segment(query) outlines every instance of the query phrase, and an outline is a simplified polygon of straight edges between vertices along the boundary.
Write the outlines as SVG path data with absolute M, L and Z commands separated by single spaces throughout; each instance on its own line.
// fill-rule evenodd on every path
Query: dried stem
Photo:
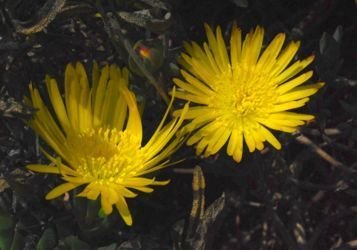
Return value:
M 303 135 L 299 135 L 296 139 L 299 143 L 306 145 L 309 147 L 317 154 L 323 159 L 332 165 L 333 167 L 340 168 L 349 172 L 352 171 L 348 168 L 342 163 L 334 158 L 329 154 L 314 143 L 307 137 Z

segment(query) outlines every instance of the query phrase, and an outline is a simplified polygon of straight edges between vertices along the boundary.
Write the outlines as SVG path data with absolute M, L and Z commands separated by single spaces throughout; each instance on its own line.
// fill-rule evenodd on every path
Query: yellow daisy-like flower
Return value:
M 268 129 L 290 132 L 296 131 L 297 127 L 314 118 L 312 115 L 295 113 L 288 110 L 304 106 L 309 100 L 309 96 L 314 94 L 325 84 L 321 82 L 300 86 L 313 76 L 313 71 L 308 71 L 299 75 L 313 60 L 314 56 L 292 62 L 301 42 L 291 42 L 282 50 L 285 39 L 285 34 L 278 34 L 264 50 L 263 46 L 264 30 L 258 27 L 245 36 L 242 42 L 241 30 L 234 24 L 231 32 L 229 52 L 225 44 L 220 27 L 217 27 L 215 35 L 208 25 L 205 25 L 208 43 L 204 43 L 201 47 L 195 42 L 183 44 L 188 53 L 183 53 L 180 59 L 180 63 L 185 70 L 180 70 L 184 80 L 174 79 L 175 84 L 181 88 L 180 92 L 176 93 L 176 97 L 198 104 L 190 108 L 185 117 L 191 120 L 187 127 L 189 131 L 196 130 L 186 143 L 189 145 L 196 144 L 196 152 L 208 156 L 216 153 L 228 142 L 227 153 L 237 162 L 241 162 L 243 151 L 243 142 L 244 140 L 250 152 L 263 149 L 265 140 L 279 150 L 282 145 Z M 176 115 L 181 114 L 183 110 L 177 110 Z
M 182 144 L 183 138 L 175 135 L 183 121 L 184 111 L 182 116 L 174 119 L 164 127 L 164 123 L 172 104 L 172 100 L 160 124 L 145 146 L 142 146 L 142 124 L 136 101 L 135 96 L 128 88 L 128 69 L 121 69 L 113 65 L 104 66 L 100 71 L 95 63 L 93 67 L 92 78 L 92 83 L 90 87 L 84 67 L 80 62 L 74 66 L 68 65 L 65 72 L 64 89 L 64 102 L 60 92 L 56 80 L 48 76 L 46 78 L 46 85 L 54 116 L 42 99 L 37 88 L 30 84 L 30 97 L 26 101 L 38 110 L 29 124 L 54 151 L 58 157 L 53 157 L 48 153 L 44 152 L 51 163 L 47 165 L 41 164 L 33 164 L 27 166 L 30 170 L 43 173 L 59 174 L 65 182 L 56 187 L 46 195 L 46 199 L 53 199 L 81 185 L 86 185 L 82 192 L 77 195 L 95 201 L 100 195 L 102 211 L 106 214 L 110 214 L 114 204 L 127 225 L 132 225 L 132 218 L 125 198 L 132 198 L 138 195 L 134 191 L 149 193 L 153 191 L 152 185 L 166 185 L 169 181 L 158 181 L 144 176 L 167 166 L 169 162 L 167 158 Z

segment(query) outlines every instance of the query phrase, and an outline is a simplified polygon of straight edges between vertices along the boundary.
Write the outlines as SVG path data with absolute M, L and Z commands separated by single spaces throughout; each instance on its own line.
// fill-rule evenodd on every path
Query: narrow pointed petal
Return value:
M 54 166 L 50 166 L 41 164 L 30 164 L 26 166 L 27 168 L 28 169 L 35 172 L 43 173 L 47 173 L 60 174 L 59 168 Z
M 120 197 L 118 202 L 115 205 L 121 216 L 126 224 L 126 225 L 131 226 L 133 223 L 132 217 L 127 204 L 124 198 L 125 197 Z
M 127 130 L 131 133 L 136 135 L 140 143 L 142 139 L 142 128 L 141 119 L 134 94 L 128 90 L 123 90 L 124 99 L 125 98 L 129 108 L 129 116 L 128 121 L 126 126 L 126 130 Z
M 56 198 L 61 195 L 83 184 L 66 183 L 65 183 L 58 186 L 53 189 L 47 194 L 45 198 L 48 200 Z

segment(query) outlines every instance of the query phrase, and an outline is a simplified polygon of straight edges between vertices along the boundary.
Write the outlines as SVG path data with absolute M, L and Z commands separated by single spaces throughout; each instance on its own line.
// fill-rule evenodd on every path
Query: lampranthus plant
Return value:
M 292 62 L 301 42 L 291 42 L 282 50 L 286 34 L 278 34 L 264 50 L 263 47 L 264 30 L 260 27 L 253 30 L 242 39 L 241 31 L 235 23 L 232 28 L 229 45 L 229 49 L 227 49 L 220 27 L 216 28 L 215 35 L 209 26 L 205 25 L 208 42 L 200 46 L 195 42 L 183 44 L 187 53 L 183 53 L 179 61 L 183 68 L 181 72 L 183 79 L 174 79 L 175 84 L 180 87 L 176 97 L 192 102 L 196 106 L 191 106 L 185 117 L 190 120 L 186 128 L 193 133 L 187 141 L 188 145 L 196 144 L 196 153 L 208 156 L 216 153 L 227 143 L 227 154 L 237 162 L 241 162 L 243 151 L 243 141 L 247 146 L 250 152 L 263 149 L 265 140 L 277 149 L 281 149 L 281 144 L 269 129 L 292 133 L 300 126 L 313 119 L 314 115 L 297 113 L 289 111 L 303 106 L 309 101 L 309 97 L 317 92 L 325 84 L 321 82 L 300 86 L 312 77 L 313 71 L 308 71 L 299 75 L 314 59 L 314 55 L 305 59 Z M 176 116 L 186 112 L 182 109 L 175 111 Z
M 147 193 L 152 192 L 155 185 L 166 185 L 169 181 L 159 181 L 146 176 L 169 165 L 168 157 L 183 143 L 183 138 L 175 135 L 182 123 L 185 112 L 179 117 L 174 119 L 164 126 L 165 121 L 172 104 L 172 100 L 161 122 L 152 136 L 144 146 L 142 146 L 143 132 L 141 119 L 138 109 L 135 96 L 128 88 L 128 72 L 126 68 L 121 69 L 114 65 L 106 66 L 99 70 L 97 64 L 94 64 L 92 74 L 92 83 L 90 87 L 84 67 L 80 62 L 74 65 L 70 64 L 66 67 L 64 85 L 64 102 L 56 80 L 48 76 L 46 78 L 46 85 L 53 112 L 46 105 L 41 97 L 38 89 L 30 84 L 30 97 L 25 100 L 37 110 L 29 125 L 53 150 L 57 156 L 53 156 L 49 153 L 42 150 L 51 163 L 47 164 L 31 164 L 26 167 L 31 170 L 42 173 L 56 174 L 60 175 L 64 183 L 56 187 L 46 195 L 46 199 L 53 199 L 79 186 L 86 185 L 77 196 L 95 200 L 100 197 L 102 210 L 107 215 L 111 213 L 114 205 L 127 225 L 132 225 L 132 217 L 125 199 L 137 196 L 136 190 Z

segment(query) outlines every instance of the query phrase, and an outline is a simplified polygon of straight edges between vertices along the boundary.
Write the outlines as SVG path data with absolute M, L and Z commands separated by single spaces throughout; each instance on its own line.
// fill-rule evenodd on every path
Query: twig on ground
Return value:
M 299 143 L 306 145 L 309 147 L 317 154 L 323 159 L 332 165 L 333 167 L 340 168 L 346 171 L 350 172 L 352 171 L 348 168 L 342 163 L 334 158 L 329 154 L 314 143 L 307 137 L 303 135 L 299 135 L 296 139 Z

